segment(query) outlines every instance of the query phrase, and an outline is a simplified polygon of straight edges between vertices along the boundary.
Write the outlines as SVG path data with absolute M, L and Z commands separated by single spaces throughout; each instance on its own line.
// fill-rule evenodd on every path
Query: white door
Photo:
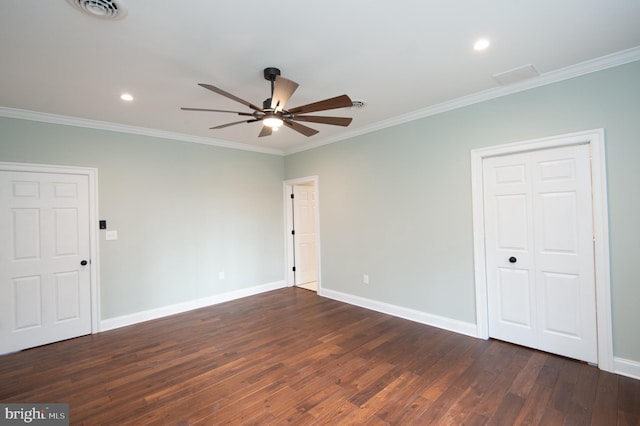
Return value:
M 486 267 L 489 317 L 489 335 L 499 339 L 597 364 L 597 338 L 590 156 L 589 145 L 570 146 L 483 159 L 485 224 L 487 263 Z
M 89 202 L 88 175 L 0 171 L 0 278 L 0 353 L 6 353 L 91 333 Z
M 315 214 L 316 204 L 315 187 L 311 185 L 293 185 L 293 205 L 294 241 L 295 281 L 295 285 L 299 285 L 315 281 L 317 280 L 316 241 L 316 233 Z

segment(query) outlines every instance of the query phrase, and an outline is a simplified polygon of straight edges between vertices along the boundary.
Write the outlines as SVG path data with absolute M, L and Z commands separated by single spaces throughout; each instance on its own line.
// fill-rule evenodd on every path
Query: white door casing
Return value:
M 295 285 L 305 284 L 317 280 L 316 249 L 316 228 L 315 224 L 316 196 L 315 187 L 312 185 L 293 185 L 293 203 L 294 243 Z
M 0 353 L 10 352 L 75 337 L 97 331 L 97 260 L 97 244 L 91 234 L 95 235 L 95 187 L 96 179 L 95 170 L 7 163 L 1 163 L 0 168 L 0 232 L 3 237 L 0 242 Z
M 571 146 L 487 158 L 483 161 L 488 304 L 489 318 L 489 336 L 593 363 L 597 363 L 596 312 L 592 225 L 590 161 L 588 144 Z
M 494 157 L 554 148 L 581 145 L 589 147 L 591 158 L 591 185 L 592 221 L 593 250 L 595 286 L 597 310 L 596 324 L 597 330 L 597 360 L 599 368 L 608 371 L 613 371 L 613 366 L 609 261 L 608 224 L 604 149 L 604 130 L 598 129 L 588 131 L 480 149 L 471 151 L 474 242 L 474 252 L 476 296 L 477 333 L 480 338 L 489 338 L 489 311 L 488 282 L 490 255 L 488 247 L 484 205 L 484 168 L 485 160 Z M 567 334 L 565 329 L 556 325 L 560 322 L 564 323 L 571 312 L 556 312 L 558 316 L 550 316 L 548 328 L 561 328 L 546 334 Z M 526 253 L 517 256 L 518 269 L 512 268 L 514 276 L 533 273 Z M 559 274 L 546 276 L 548 286 L 555 280 L 561 280 L 565 295 L 570 293 L 570 280 L 564 280 L 572 274 Z M 567 233 L 562 231 L 558 233 L 551 232 L 546 243 L 558 245 Z M 545 201 L 547 205 L 567 203 L 568 197 L 550 195 Z M 545 215 L 545 211 L 538 211 L 535 215 L 538 227 L 541 221 L 553 219 L 553 215 Z M 540 314 L 537 307 L 534 311 L 527 302 L 531 317 L 548 316 L 548 312 Z M 524 323 L 527 316 L 521 312 L 512 312 L 515 319 Z M 506 203 L 512 202 L 514 209 L 518 205 L 517 197 L 506 197 Z M 527 239 L 536 238 L 532 230 L 527 230 Z M 504 242 L 517 246 L 516 237 Z M 540 208 L 545 209 L 544 203 L 539 201 Z M 537 235 L 538 239 L 544 239 L 544 235 Z M 541 267 L 548 269 L 548 264 Z M 511 273 L 506 267 L 507 274 Z M 561 253 L 554 253 L 562 257 Z M 575 319 L 575 310 L 572 315 Z

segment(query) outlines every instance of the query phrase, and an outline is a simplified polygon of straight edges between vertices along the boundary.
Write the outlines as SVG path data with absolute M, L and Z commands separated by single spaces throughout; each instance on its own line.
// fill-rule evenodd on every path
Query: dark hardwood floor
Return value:
M 87 336 L 0 357 L 0 402 L 70 403 L 71 424 L 99 425 L 276 424 L 331 424 L 404 425 L 457 424 L 640 425 L 640 381 L 600 371 L 591 365 L 497 341 L 471 338 L 326 299 L 304 289 L 288 288 L 91 336 Z

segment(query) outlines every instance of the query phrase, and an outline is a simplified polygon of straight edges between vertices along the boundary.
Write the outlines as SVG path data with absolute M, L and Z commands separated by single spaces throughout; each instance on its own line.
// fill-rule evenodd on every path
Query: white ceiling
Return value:
M 531 64 L 544 77 L 580 63 L 640 47 L 640 0 L 458 0 L 454 1 L 412 0 L 397 1 L 353 0 L 294 1 L 120 0 L 128 12 L 124 20 L 106 21 L 82 14 L 64 0 L 1 0 L 0 5 L 0 107 L 40 112 L 175 133 L 210 143 L 250 144 L 258 149 L 291 152 L 368 131 L 419 111 L 500 87 L 491 75 Z M 258 138 L 260 123 L 242 124 L 217 131 L 208 128 L 242 118 L 231 114 L 180 111 L 180 106 L 247 111 L 245 106 L 199 87 L 197 83 L 210 83 L 260 106 L 271 90 L 261 73 L 266 66 L 280 67 L 283 76 L 301 84 L 287 105 L 291 107 L 343 94 L 366 103 L 365 108 L 328 111 L 317 115 L 352 116 L 354 120 L 349 128 L 309 123 L 321 133 L 308 138 L 286 127 L 268 137 Z M 491 46 L 484 52 L 475 52 L 471 46 L 478 37 L 490 38 Z M 136 99 L 129 104 L 119 100 L 121 92 L 130 92 Z

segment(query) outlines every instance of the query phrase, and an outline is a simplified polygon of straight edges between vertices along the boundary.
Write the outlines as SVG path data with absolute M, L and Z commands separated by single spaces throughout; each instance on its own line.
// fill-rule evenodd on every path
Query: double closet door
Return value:
M 577 145 L 487 158 L 483 159 L 483 182 L 489 327 L 490 337 L 597 364 L 597 335 L 590 149 L 589 145 Z

